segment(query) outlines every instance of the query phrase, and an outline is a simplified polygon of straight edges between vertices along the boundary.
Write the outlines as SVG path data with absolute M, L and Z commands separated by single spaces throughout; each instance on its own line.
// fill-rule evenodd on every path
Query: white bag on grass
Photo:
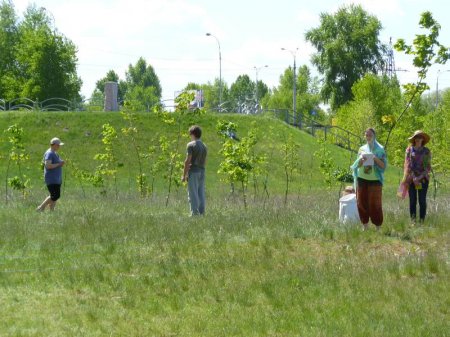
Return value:
M 344 224 L 352 223 L 356 223 L 360 221 L 357 206 L 356 194 L 352 193 L 343 196 L 339 200 L 339 221 Z

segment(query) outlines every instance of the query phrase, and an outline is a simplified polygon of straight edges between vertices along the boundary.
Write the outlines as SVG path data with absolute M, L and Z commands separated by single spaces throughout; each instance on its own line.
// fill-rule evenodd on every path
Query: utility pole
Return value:
M 206 33 L 206 36 L 210 36 L 215 38 L 217 42 L 219 51 L 219 102 L 218 111 L 221 112 L 222 106 L 221 108 L 222 102 L 222 83 L 221 56 L 221 50 L 220 43 L 217 37 L 213 35 L 210 33 Z
M 258 67 L 254 66 L 255 72 L 256 74 L 255 79 L 256 77 L 255 86 L 255 100 L 257 107 L 258 112 L 259 110 L 259 106 L 258 89 L 258 71 L 262 69 L 262 68 L 266 68 L 269 66 L 267 65 L 263 65 L 265 66 Z
M 283 48 L 281 48 L 281 50 L 290 52 L 292 55 L 294 60 L 293 67 L 293 117 L 294 125 L 297 125 L 298 123 L 297 119 L 296 106 L 296 54 L 298 50 L 298 48 L 297 48 L 294 50 L 290 50 Z M 301 118 L 299 118 L 300 122 L 300 127 L 301 125 Z

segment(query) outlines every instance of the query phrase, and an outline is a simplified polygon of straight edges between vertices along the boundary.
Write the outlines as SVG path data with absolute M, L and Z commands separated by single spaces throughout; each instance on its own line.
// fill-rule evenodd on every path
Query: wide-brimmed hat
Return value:
M 414 143 L 414 139 L 419 136 L 422 137 L 423 140 L 422 145 L 423 145 L 427 144 L 430 140 L 430 136 L 421 130 L 416 130 L 413 135 L 407 139 L 412 143 Z
M 62 143 L 61 140 L 59 138 L 55 137 L 56 138 L 52 138 L 50 142 L 51 145 L 64 145 L 63 141 Z

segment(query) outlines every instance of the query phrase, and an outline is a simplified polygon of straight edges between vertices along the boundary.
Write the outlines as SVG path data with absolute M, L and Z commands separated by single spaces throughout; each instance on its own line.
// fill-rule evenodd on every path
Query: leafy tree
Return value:
M 77 58 L 76 54 L 77 50 L 73 42 L 68 39 L 51 26 L 51 21 L 44 8 L 38 8 L 33 4 L 25 12 L 23 21 L 18 25 L 19 35 L 19 41 L 17 47 L 17 52 L 15 60 L 18 64 L 20 74 L 16 79 L 22 88 L 20 92 L 14 93 L 18 96 L 42 100 L 52 97 L 62 97 L 70 100 L 79 98 L 79 92 L 81 85 L 81 80 L 77 75 L 76 70 Z
M 321 92 L 323 98 L 329 101 L 333 110 L 352 99 L 351 89 L 354 83 L 368 72 L 376 73 L 381 67 L 385 48 L 379 41 L 379 35 L 382 25 L 376 17 L 368 14 L 361 6 L 350 5 L 349 7 L 342 7 L 334 14 L 322 13 L 320 17 L 321 23 L 319 27 L 309 30 L 306 34 L 306 38 L 319 51 L 313 55 L 312 62 L 324 76 L 324 83 Z
M 213 83 L 208 82 L 207 84 L 202 85 L 205 103 L 205 109 L 210 110 L 214 109 L 217 111 L 219 104 L 219 90 L 220 86 L 219 79 L 215 79 Z M 229 90 L 227 85 L 222 79 L 222 107 L 221 111 L 225 112 L 229 112 L 231 109 L 231 104 L 229 100 Z
M 137 188 L 142 198 L 147 197 L 149 190 L 147 178 L 143 170 L 143 164 L 142 159 L 145 158 L 145 154 L 143 154 L 138 137 L 139 135 L 139 130 L 136 125 L 138 121 L 138 117 L 130 108 L 129 110 L 128 104 L 125 104 L 125 109 L 121 113 L 124 122 L 128 126 L 121 128 L 122 135 L 129 137 L 131 145 L 134 150 L 139 171 L 138 175 L 136 177 Z
M 7 136 L 9 145 L 9 151 L 8 162 L 6 171 L 5 188 L 5 198 L 6 204 L 8 201 L 8 185 L 13 189 L 18 190 L 22 193 L 23 199 L 28 195 L 28 191 L 27 191 L 30 187 L 30 180 L 22 171 L 22 164 L 27 162 L 29 159 L 29 155 L 26 151 L 23 141 L 24 131 L 19 125 L 13 124 L 4 131 Z M 11 163 L 15 164 L 18 170 L 19 174 L 11 178 L 9 176 L 10 171 Z
M 256 98 L 259 103 L 269 92 L 269 88 L 268 87 L 263 81 L 259 80 L 256 82 L 257 96 Z
M 362 135 L 365 129 L 369 126 L 374 127 L 377 131 L 377 137 L 379 140 L 385 138 L 387 130 L 386 126 L 383 122 L 383 116 L 387 115 L 394 114 L 401 108 L 403 99 L 399 84 L 396 78 L 390 78 L 386 76 L 379 76 L 372 74 L 367 74 L 355 83 L 352 88 L 353 100 L 340 107 L 337 111 L 335 120 L 338 126 L 350 131 L 357 135 Z
M 283 160 L 283 164 L 285 176 L 285 194 L 284 203 L 286 206 L 288 197 L 290 184 L 292 181 L 294 176 L 299 172 L 300 168 L 300 146 L 294 140 L 291 134 L 284 140 L 284 141 L 281 145 L 281 151 Z
M 237 112 L 243 112 L 242 110 L 247 106 L 255 105 L 255 84 L 248 75 L 239 75 L 234 83 L 230 87 L 230 94 L 229 96 L 233 110 Z
M 12 98 L 16 96 L 15 93 L 20 89 L 15 81 L 18 71 L 17 64 L 15 61 L 15 50 L 19 39 L 17 23 L 17 19 L 12 2 L 10 1 L 1 1 L 0 4 L 0 98 Z
M 96 169 L 95 176 L 98 176 L 101 183 L 100 187 L 102 188 L 101 194 L 106 195 L 107 191 L 107 186 L 105 186 L 108 177 L 112 177 L 114 182 L 116 200 L 118 197 L 117 174 L 117 168 L 123 165 L 117 161 L 115 150 L 117 140 L 117 132 L 115 128 L 108 123 L 102 125 L 102 142 L 104 146 L 104 153 L 98 153 L 94 156 L 94 160 L 100 161 Z
M 384 122 L 390 126 L 385 145 L 386 149 L 389 142 L 390 135 L 400 120 L 405 114 L 418 95 L 420 97 L 423 92 L 429 88 L 425 81 L 428 70 L 434 64 L 445 64 L 450 57 L 450 48 L 444 46 L 438 41 L 439 33 L 441 26 L 432 16 L 431 12 L 422 12 L 419 24 L 420 28 L 428 30 L 428 34 L 417 34 L 412 45 L 408 45 L 403 39 L 399 39 L 394 46 L 397 50 L 405 52 L 405 54 L 413 56 L 413 64 L 417 69 L 418 79 L 416 83 L 409 83 L 403 86 L 405 90 L 405 94 L 407 103 L 401 113 L 397 115 L 388 115 L 384 117 Z
M 162 91 L 159 79 L 153 67 L 149 64 L 141 57 L 134 66 L 130 64 L 126 73 L 126 82 L 129 90 L 131 91 L 134 87 L 139 86 L 143 88 L 152 87 L 154 88 L 154 92 L 159 101 Z
M 145 111 L 149 112 L 155 106 L 159 105 L 160 100 L 156 92 L 156 88 L 152 86 L 149 87 L 135 86 L 128 91 L 126 95 L 126 99 L 128 104 L 128 108 L 134 111 Z
M 361 136 L 363 135 L 365 130 L 369 127 L 374 127 L 377 131 L 377 136 L 378 134 L 377 121 L 375 109 L 371 101 L 367 99 L 359 99 L 357 100 L 353 100 L 340 107 L 338 111 L 334 120 L 335 124 L 340 127 L 351 132 L 356 135 Z M 360 144 L 351 144 L 356 148 L 360 146 Z
M 450 140 L 448 136 L 450 132 L 450 89 L 448 89 L 443 93 L 441 105 L 438 108 L 427 115 L 424 122 L 424 129 L 432 135 L 432 140 L 429 146 L 433 155 L 433 168 L 438 172 L 450 172 Z
M 183 91 L 194 90 L 201 90 L 203 86 L 200 84 L 192 82 L 189 82 L 186 86 Z
M 242 192 L 244 207 L 247 208 L 247 190 L 249 179 L 254 172 L 258 170 L 258 165 L 264 162 L 264 157 L 255 154 L 254 150 L 257 140 L 255 128 L 249 131 L 247 136 L 241 138 L 239 142 L 236 141 L 228 136 L 228 135 L 237 131 L 237 125 L 231 122 L 219 121 L 216 127 L 217 132 L 223 139 L 222 147 L 219 153 L 224 157 L 220 164 L 218 172 L 225 175 L 225 180 L 234 188 L 234 183 L 240 183 L 242 190 Z
M 296 86 L 297 96 L 297 112 L 303 115 L 309 115 L 312 110 L 319 111 L 318 106 L 320 102 L 320 98 L 317 87 L 317 79 L 312 77 L 311 76 L 309 68 L 305 65 L 298 69 Z M 273 89 L 271 94 L 266 95 L 263 99 L 262 103 L 264 107 L 271 109 L 292 109 L 293 85 L 293 69 L 289 66 L 280 77 L 279 86 Z

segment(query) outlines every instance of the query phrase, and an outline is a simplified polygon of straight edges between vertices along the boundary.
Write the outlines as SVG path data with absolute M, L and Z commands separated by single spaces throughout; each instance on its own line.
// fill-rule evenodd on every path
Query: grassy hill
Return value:
M 93 159 L 95 154 L 103 152 L 101 137 L 102 124 L 109 123 L 119 132 L 115 153 L 119 162 L 123 163 L 123 167 L 118 169 L 118 180 L 122 190 L 135 188 L 135 177 L 138 172 L 137 158 L 129 137 L 121 134 L 120 129 L 127 125 L 119 113 L 53 112 L 5 112 L 0 115 L 0 130 L 6 129 L 9 125 L 17 124 L 24 129 L 24 145 L 31 158 L 24 169 L 24 173 L 31 178 L 34 186 L 40 186 L 42 177 L 40 162 L 51 138 L 56 136 L 61 138 L 66 144 L 60 151 L 63 158 L 68 160 L 69 165 L 65 167 L 66 189 L 75 185 L 71 164 L 92 173 L 99 162 Z M 268 188 L 272 193 L 279 194 L 284 192 L 285 178 L 281 145 L 290 137 L 300 146 L 299 154 L 300 162 L 299 173 L 294 177 L 291 188 L 292 192 L 322 189 L 325 185 L 323 176 L 319 170 L 319 160 L 313 156 L 320 147 L 316 139 L 306 133 L 295 129 L 276 119 L 258 116 L 226 115 L 209 114 L 202 116 L 184 116 L 181 120 L 181 129 L 185 133 L 179 144 L 178 151 L 184 160 L 185 145 L 189 141 L 187 130 L 190 125 L 199 124 L 203 129 L 203 139 L 209 149 L 207 173 L 207 182 L 208 190 L 226 192 L 230 187 L 220 180 L 221 176 L 217 173 L 221 159 L 220 151 L 222 138 L 215 132 L 218 120 L 232 121 L 238 125 L 238 137 L 244 137 L 251 128 L 256 129 L 258 141 L 256 148 L 256 153 L 267 156 Z M 149 146 L 158 145 L 159 136 L 166 136 L 170 141 L 177 138 L 178 127 L 165 125 L 154 113 L 141 113 L 138 117 L 136 138 L 142 151 L 147 152 Z M 328 145 L 337 166 L 346 168 L 353 162 L 355 155 L 336 146 Z M 396 185 L 400 174 L 398 170 L 391 168 L 387 172 L 387 186 Z M 2 157 L 6 158 L 9 150 L 6 135 L 2 133 L 0 147 Z M 164 172 L 160 172 L 156 179 L 156 190 L 161 191 L 163 183 L 162 176 Z M 144 173 L 149 174 L 151 159 L 143 159 L 142 164 Z M 0 176 L 5 176 L 7 161 L 3 159 L 0 165 Z M 11 175 L 17 174 L 17 168 L 12 166 Z

